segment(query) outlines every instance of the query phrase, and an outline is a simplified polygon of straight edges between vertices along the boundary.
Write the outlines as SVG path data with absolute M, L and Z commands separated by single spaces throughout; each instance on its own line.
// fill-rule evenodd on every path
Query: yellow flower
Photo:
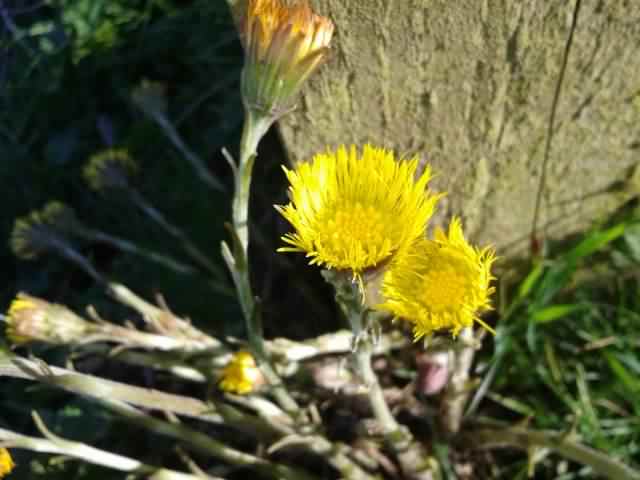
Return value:
M 92 328 L 90 324 L 62 305 L 55 304 L 20 292 L 12 302 L 6 316 L 7 325 L 6 330 L 6 336 L 15 346 L 35 341 L 39 341 L 54 344 L 67 344 L 85 341 Z
M 6 448 L 0 448 L 0 478 L 2 478 L 9 474 L 14 469 L 15 465 L 9 452 Z
M 491 331 L 493 330 L 476 316 L 479 311 L 491 309 L 489 296 L 495 291 L 489 284 L 493 279 L 490 270 L 495 257 L 494 249 L 488 248 L 480 250 L 471 247 L 465 240 L 459 219 L 453 218 L 447 235 L 439 228 L 433 240 L 421 239 L 403 254 L 396 257 L 384 275 L 382 286 L 384 302 L 377 307 L 414 324 L 414 340 L 419 339 L 441 329 L 451 330 L 455 337 L 463 327 L 470 327 L 475 320 Z
M 224 391 L 241 395 L 248 394 L 264 383 L 264 378 L 253 357 L 249 352 L 242 350 L 236 353 L 231 360 L 223 370 L 222 374 L 222 378 L 219 384 L 220 389 Z
M 27 260 L 35 259 L 43 252 L 66 245 L 64 233 L 72 228 L 76 221 L 75 214 L 72 209 L 57 201 L 50 201 L 40 210 L 35 210 L 28 214 L 15 220 L 10 239 L 10 246 L 14 254 L 19 258 Z
M 246 0 L 241 3 L 239 15 L 239 28 L 246 55 L 242 78 L 242 91 L 244 100 L 248 107 L 256 109 L 268 114 L 279 114 L 288 108 L 289 101 L 326 55 L 334 27 L 330 20 L 314 13 L 306 0 L 299 0 L 290 5 L 282 0 Z
M 100 191 L 111 188 L 127 188 L 129 184 L 129 180 L 137 171 L 137 165 L 131 157 L 126 149 L 107 149 L 91 156 L 88 161 L 83 170 L 83 176 L 91 188 L 97 191 Z
M 290 183 L 289 191 L 291 202 L 286 206 L 276 206 L 277 210 L 291 223 L 296 231 L 281 238 L 290 246 L 279 248 L 279 252 L 306 252 L 312 263 L 340 270 L 351 270 L 358 278 L 363 270 L 380 264 L 424 234 L 427 223 L 440 196 L 430 194 L 426 189 L 431 176 L 429 167 L 417 176 L 418 158 L 398 162 L 390 151 L 365 145 L 360 156 L 353 145 L 349 150 L 343 146 L 336 151 L 316 155 L 311 162 L 299 164 L 295 170 L 284 169 Z

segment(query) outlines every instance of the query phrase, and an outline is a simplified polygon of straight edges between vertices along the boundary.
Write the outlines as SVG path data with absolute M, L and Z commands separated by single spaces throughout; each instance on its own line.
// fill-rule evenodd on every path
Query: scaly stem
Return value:
M 357 343 L 355 356 L 358 373 L 368 389 L 368 394 L 372 411 L 381 428 L 384 435 L 387 436 L 400 430 L 400 427 L 392 414 L 384 397 L 383 391 L 379 383 L 377 376 L 372 367 L 372 356 L 373 350 L 371 341 L 364 329 L 362 323 L 362 312 L 351 311 L 349 321 L 352 327 L 354 336 Z
M 473 330 L 470 326 L 460 331 L 459 340 L 464 346 L 459 351 L 455 352 L 452 373 L 441 402 L 441 414 L 439 418 L 440 424 L 445 434 L 450 435 L 458 433 L 462 420 L 464 409 L 471 392 L 468 386 L 470 372 L 476 348 Z
M 254 297 L 252 291 L 250 280 L 250 272 L 248 259 L 249 231 L 248 225 L 252 171 L 257 152 L 257 147 L 259 142 L 274 121 L 272 116 L 263 115 L 247 107 L 246 115 L 240 147 L 240 160 L 235 173 L 235 188 L 232 209 L 233 230 L 236 237 L 235 247 L 232 254 L 226 251 L 223 245 L 223 254 L 230 268 L 246 323 L 248 339 L 250 348 L 269 384 L 277 401 L 284 410 L 290 413 L 296 413 L 300 408 L 284 387 L 281 380 L 273 367 L 270 363 L 265 348 Z
M 248 228 L 248 214 L 250 198 L 250 191 L 252 172 L 254 161 L 257 155 L 257 147 L 260 140 L 266 133 L 273 122 L 272 117 L 261 115 L 250 109 L 246 109 L 246 116 L 240 146 L 240 160 L 235 180 L 235 188 L 232 211 L 233 221 L 233 225 L 246 259 L 247 257 L 249 235 Z
M 97 403 L 110 410 L 129 421 L 159 435 L 170 437 L 179 441 L 191 449 L 198 451 L 235 466 L 249 467 L 267 477 L 275 480 L 286 479 L 315 480 L 318 478 L 298 468 L 270 461 L 264 458 L 237 450 L 208 435 L 179 423 L 175 423 L 158 419 L 122 402 L 105 398 L 96 400 Z
M 356 365 L 359 376 L 369 390 L 368 394 L 372 410 L 385 436 L 391 438 L 395 432 L 401 432 L 401 428 L 393 416 L 387 404 L 380 384 L 371 364 L 373 351 L 372 339 L 364 323 L 367 311 L 361 300 L 361 294 L 357 285 L 349 278 L 343 274 L 326 271 L 322 275 L 333 285 L 336 291 L 335 295 L 337 303 L 348 321 L 352 331 L 354 344 Z
M 202 477 L 144 464 L 137 459 L 98 449 L 87 444 L 68 440 L 54 435 L 47 429 L 39 416 L 34 411 L 33 416 L 38 428 L 49 437 L 47 438 L 33 437 L 27 436 L 8 430 L 0 428 L 0 442 L 13 448 L 30 450 L 34 452 L 54 454 L 77 459 L 92 464 L 98 465 L 115 470 L 128 473 L 134 477 L 142 477 L 154 480 L 201 480 Z
M 368 396 L 372 412 L 380 427 L 386 443 L 395 454 L 404 474 L 405 478 L 412 480 L 432 480 L 437 477 L 438 467 L 437 462 L 427 454 L 421 444 L 416 442 L 409 430 L 397 422 L 387 403 L 377 377 L 372 367 L 373 341 L 371 334 L 364 322 L 366 318 L 367 311 L 361 300 L 361 294 L 358 285 L 350 278 L 344 274 L 324 271 L 323 275 L 336 289 L 336 300 L 350 324 L 353 334 L 356 365 L 357 371 L 368 390 Z

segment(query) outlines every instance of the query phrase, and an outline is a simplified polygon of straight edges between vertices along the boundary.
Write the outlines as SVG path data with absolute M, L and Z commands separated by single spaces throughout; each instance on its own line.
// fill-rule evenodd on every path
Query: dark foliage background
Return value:
M 72 207 L 83 224 L 189 262 L 180 245 L 122 196 L 102 195 L 90 190 L 81 173 L 90 155 L 109 147 L 126 147 L 140 166 L 134 186 L 225 272 L 219 252 L 230 210 L 231 172 L 220 151 L 223 146 L 236 153 L 244 116 L 238 86 L 243 53 L 226 3 L 222 0 L 0 0 L 0 184 L 0 262 L 0 302 L 6 309 L 18 290 L 66 305 L 79 312 L 93 304 L 104 317 L 119 322 L 132 314 L 110 300 L 91 278 L 68 262 L 51 254 L 33 261 L 16 260 L 7 244 L 15 219 L 56 199 Z M 274 130 L 262 141 L 256 173 L 252 210 L 254 237 L 252 256 L 256 292 L 263 298 L 266 334 L 301 338 L 321 333 L 336 325 L 333 307 L 317 272 L 299 268 L 305 259 L 275 255 L 278 239 L 285 227 L 271 205 L 286 201 L 284 176 L 279 166 L 286 159 L 277 134 Z M 204 274 L 185 276 L 103 245 L 79 242 L 75 245 L 108 277 L 115 279 L 149 300 L 160 292 L 174 311 L 191 318 L 200 328 L 218 335 L 243 336 L 243 322 L 233 294 L 226 274 L 222 282 Z M 66 395 L 4 378 L 0 384 L 0 424 L 18 431 L 34 433 L 29 411 L 37 410 L 54 432 L 161 464 L 172 442 L 139 433 L 121 436 L 122 426 L 88 404 Z M 212 174 L 222 180 L 228 192 L 218 192 L 206 186 L 160 128 L 133 104 L 130 93 L 145 80 L 159 82 L 165 87 L 169 118 L 187 145 L 203 159 Z M 44 469 L 48 459 L 16 451 L 18 467 L 13 476 L 56 478 L 52 471 L 59 471 L 59 478 L 120 478 L 95 467 L 66 462 Z M 149 378 L 149 373 L 88 357 L 80 365 L 89 371 L 145 385 L 162 386 L 163 378 Z M 31 351 L 54 363 L 64 362 L 66 350 L 37 347 Z M 185 392 L 202 396 L 207 392 Z

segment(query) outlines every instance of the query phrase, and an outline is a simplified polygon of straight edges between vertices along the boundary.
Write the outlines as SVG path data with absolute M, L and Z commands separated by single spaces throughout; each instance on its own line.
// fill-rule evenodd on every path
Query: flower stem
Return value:
M 400 432 L 401 428 L 393 416 L 388 406 L 377 377 L 372 367 L 373 346 L 371 337 L 364 323 L 367 311 L 361 300 L 361 295 L 357 285 L 349 278 L 343 274 L 326 271 L 322 275 L 334 286 L 336 301 L 348 321 L 352 331 L 354 343 L 354 354 L 358 373 L 367 388 L 371 407 L 375 417 L 379 424 L 386 438 L 395 432 Z
M 162 129 L 176 149 L 179 150 L 186 160 L 190 162 L 199 178 L 209 187 L 220 192 L 224 192 L 225 188 L 221 181 L 211 174 L 202 158 L 188 147 L 174 126 L 165 115 L 156 112 L 150 115 Z
M 78 459 L 91 464 L 98 465 L 115 470 L 128 473 L 134 476 L 141 476 L 155 480 L 200 480 L 202 477 L 144 464 L 137 459 L 99 449 L 83 443 L 68 440 L 51 434 L 38 414 L 34 412 L 33 417 L 38 429 L 47 434 L 48 438 L 33 437 L 27 436 L 8 430 L 0 428 L 0 442 L 13 448 L 29 450 L 40 453 L 48 453 Z
M 359 287 L 351 278 L 340 273 L 326 271 L 322 274 L 336 289 L 336 300 L 348 321 L 352 330 L 354 342 L 354 353 L 357 371 L 368 390 L 368 397 L 372 412 L 380 427 L 386 443 L 396 456 L 405 477 L 410 480 L 432 480 L 437 477 L 438 467 L 437 462 L 425 452 L 423 446 L 415 440 L 410 431 L 404 426 L 398 423 L 392 413 L 385 398 L 377 376 L 372 367 L 373 343 L 372 335 L 363 321 L 367 318 L 367 310 L 361 300 L 361 295 Z
M 376 419 L 379 423 L 385 437 L 390 435 L 400 430 L 400 427 L 391 412 L 386 401 L 377 377 L 372 367 L 372 359 L 373 347 L 371 341 L 362 326 L 362 313 L 352 311 L 349 318 L 357 344 L 355 356 L 358 373 L 368 389 L 368 394 L 371 408 Z
M 167 255 L 148 249 L 141 247 L 134 243 L 128 240 L 82 226 L 76 226 L 73 231 L 77 235 L 86 239 L 110 245 L 124 252 L 143 257 L 160 264 L 181 274 L 191 274 L 195 273 L 195 269 L 189 265 L 187 265 Z
M 183 247 L 189 256 L 197 263 L 212 274 L 218 281 L 223 282 L 225 277 L 220 268 L 216 265 L 192 242 L 184 231 L 172 223 L 138 191 L 134 189 L 129 189 L 128 194 L 134 204 L 146 215 L 168 233 L 181 242 Z
M 297 467 L 291 467 L 287 465 L 274 462 L 264 458 L 237 450 L 208 435 L 179 423 L 161 420 L 143 412 L 122 402 L 106 398 L 96 398 L 95 402 L 116 413 L 121 417 L 154 433 L 178 440 L 191 449 L 213 457 L 235 466 L 248 467 L 267 477 L 275 480 L 286 479 L 314 480 L 318 478 Z
M 257 145 L 274 121 L 272 116 L 263 115 L 247 107 L 245 121 L 240 146 L 240 160 L 235 173 L 235 187 L 232 208 L 233 231 L 235 235 L 235 247 L 232 254 L 223 245 L 223 255 L 231 271 L 245 320 L 250 349 L 272 389 L 274 396 L 282 408 L 289 413 L 297 413 L 299 408 L 296 402 L 287 391 L 277 373 L 269 361 L 264 344 L 256 303 L 252 292 L 248 257 L 249 235 L 248 225 L 252 171 L 257 152 Z
M 398 430 L 399 426 L 392 414 L 385 400 L 382 389 L 374 372 L 371 364 L 372 354 L 372 348 L 368 341 L 363 343 L 355 354 L 359 372 L 368 388 L 370 401 L 372 410 L 382 429 L 385 435 Z
M 261 115 L 253 110 L 248 108 L 246 111 L 246 116 L 240 146 L 240 160 L 237 173 L 235 180 L 235 190 L 232 209 L 233 225 L 246 259 L 247 257 L 249 235 L 248 228 L 248 215 L 250 199 L 250 190 L 253 166 L 257 153 L 257 147 L 260 140 L 266 133 L 273 122 L 272 117 Z
M 442 428 L 445 434 L 450 435 L 456 434 L 459 430 L 461 425 L 464 409 L 471 392 L 468 386 L 470 372 L 476 348 L 473 331 L 472 327 L 467 327 L 462 330 L 459 336 L 459 341 L 464 345 L 461 350 L 455 352 L 453 370 L 448 384 L 442 397 L 439 421 Z

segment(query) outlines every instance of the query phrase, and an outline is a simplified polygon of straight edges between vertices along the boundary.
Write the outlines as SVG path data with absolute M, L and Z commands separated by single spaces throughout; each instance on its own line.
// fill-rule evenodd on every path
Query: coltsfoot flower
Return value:
M 92 325 L 62 305 L 54 304 L 20 292 L 12 302 L 6 316 L 6 336 L 13 345 L 19 345 L 37 341 L 53 344 L 69 344 L 83 341 L 92 330 Z
M 9 474 L 14 469 L 15 465 L 9 452 L 6 448 L 0 448 L 0 478 L 2 478 Z
M 137 165 L 131 157 L 126 149 L 107 149 L 91 156 L 88 161 L 83 170 L 83 176 L 91 188 L 97 191 L 102 191 L 106 189 L 110 189 L 127 188 L 131 177 L 137 172 Z
M 299 0 L 290 5 L 282 0 L 245 0 L 238 11 L 240 36 L 245 49 L 245 63 L 242 75 L 242 92 L 245 103 L 249 108 L 261 110 L 263 113 L 276 115 L 288 109 L 292 98 L 326 55 L 334 28 L 333 24 L 329 19 L 314 13 L 306 0 Z
M 429 336 L 435 331 L 444 329 L 450 330 L 455 337 L 462 328 L 471 326 L 476 321 L 492 331 L 478 316 L 478 312 L 491 309 L 490 296 L 495 290 L 489 285 L 493 278 L 490 269 L 496 257 L 492 248 L 476 249 L 470 246 L 465 239 L 459 219 L 453 218 L 447 234 L 439 228 L 436 232 L 433 240 L 419 239 L 410 249 L 395 258 L 384 275 L 382 285 L 383 302 L 378 308 L 413 323 L 414 338 L 416 341 L 424 336 Z
M 166 88 L 164 84 L 143 79 L 141 83 L 132 91 L 132 99 L 137 106 L 145 113 L 151 117 L 158 117 L 166 115 L 168 108 L 166 94 Z
M 30 260 L 36 258 L 42 253 L 51 249 L 62 248 L 68 243 L 63 233 L 72 228 L 76 220 L 74 211 L 58 201 L 51 201 L 40 210 L 35 210 L 26 216 L 15 219 L 14 225 L 10 239 L 10 246 L 14 254 L 19 258 Z
M 229 363 L 223 370 L 221 379 L 219 383 L 220 389 L 227 392 L 242 395 L 248 394 L 263 384 L 264 380 L 263 376 L 256 364 L 255 360 L 251 354 L 245 350 L 241 350 L 234 355 Z
M 295 228 L 295 233 L 290 233 L 281 238 L 289 246 L 278 248 L 278 252 L 306 252 L 312 263 L 338 270 L 351 270 L 356 278 L 366 269 L 376 266 L 424 235 L 427 223 L 440 196 L 431 194 L 426 187 L 432 175 L 428 167 L 417 176 L 418 158 L 399 162 L 391 151 L 366 145 L 360 155 L 354 145 L 349 149 L 343 146 L 336 151 L 316 155 L 311 162 L 299 164 L 295 170 L 284 169 L 290 183 L 289 192 L 291 204 L 275 207 Z

